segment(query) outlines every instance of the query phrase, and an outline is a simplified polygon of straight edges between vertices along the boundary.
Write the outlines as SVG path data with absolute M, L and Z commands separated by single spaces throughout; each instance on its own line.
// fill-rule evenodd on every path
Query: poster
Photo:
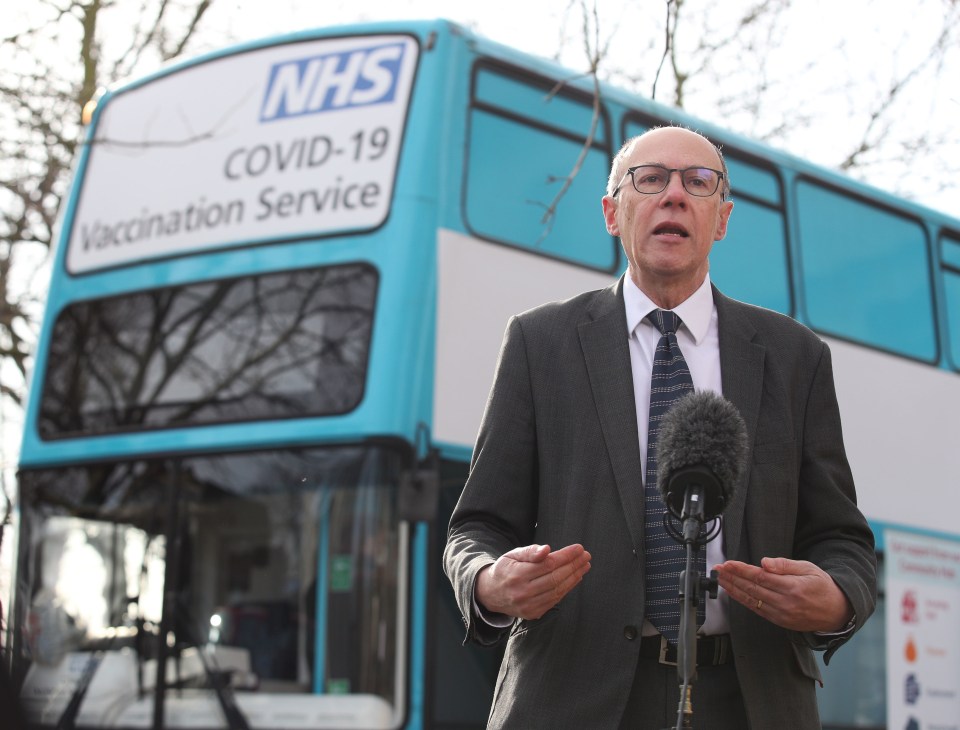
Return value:
M 887 529 L 885 536 L 886 584 L 887 690 L 887 727 L 891 730 L 960 730 L 960 542 Z

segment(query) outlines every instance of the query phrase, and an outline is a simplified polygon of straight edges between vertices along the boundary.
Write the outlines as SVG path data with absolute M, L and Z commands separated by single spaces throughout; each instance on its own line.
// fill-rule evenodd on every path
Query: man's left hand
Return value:
M 764 618 L 784 628 L 804 632 L 837 632 L 846 627 L 854 613 L 849 601 L 831 577 L 812 562 L 764 557 L 759 567 L 738 561 L 727 561 L 716 566 L 719 576 L 719 584 L 732 598 Z

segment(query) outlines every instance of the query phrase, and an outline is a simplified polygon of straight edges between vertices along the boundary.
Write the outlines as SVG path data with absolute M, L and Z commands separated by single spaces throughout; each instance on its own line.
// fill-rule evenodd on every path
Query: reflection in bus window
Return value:
M 606 183 L 611 153 L 606 138 L 606 120 L 600 116 L 592 143 L 581 162 L 581 167 L 555 208 L 553 218 L 545 218 L 582 153 L 591 128 L 592 100 L 565 90 L 551 95 L 551 84 L 542 83 L 532 77 L 522 80 L 505 70 L 479 66 L 475 72 L 473 105 L 470 111 L 464 198 L 466 224 L 477 235 L 604 271 L 612 271 L 619 258 L 615 239 L 596 235 L 601 219 L 599 201 Z
M 159 623 L 162 600 L 163 561 L 163 535 L 152 541 L 145 531 L 129 524 L 54 514 L 37 526 L 30 552 L 37 557 L 38 584 L 29 606 L 26 639 L 30 654 L 43 664 L 57 664 L 69 652 L 92 640 L 109 636 L 117 624 L 116 617 L 126 614 L 131 600 L 138 601 L 140 617 L 154 625 Z
M 169 686 L 208 691 L 221 675 L 242 698 L 243 692 L 358 696 L 396 718 L 403 710 L 403 634 L 406 624 L 406 532 L 396 513 L 396 483 L 402 459 L 393 452 L 357 447 L 261 452 L 29 471 L 21 473 L 23 522 L 19 607 L 28 628 L 22 651 L 30 663 L 24 694 L 31 717 L 59 717 L 68 703 L 70 692 L 47 693 L 50 682 L 61 683 L 94 652 L 105 652 L 102 686 L 93 686 L 84 705 L 125 700 L 133 706 L 136 694 L 149 693 L 155 685 L 161 619 L 171 628 L 166 640 L 174 658 L 166 673 Z M 111 674 L 137 679 L 125 689 L 107 689 Z M 214 658 L 212 671 L 197 660 L 197 651 Z M 164 592 L 175 597 L 163 607 Z
M 114 432 L 136 427 L 159 428 L 191 424 L 343 413 L 356 406 L 363 394 L 377 277 L 369 266 L 350 265 L 232 279 L 148 291 L 106 299 L 74 303 L 59 314 L 52 335 L 40 409 L 40 432 L 45 438 Z

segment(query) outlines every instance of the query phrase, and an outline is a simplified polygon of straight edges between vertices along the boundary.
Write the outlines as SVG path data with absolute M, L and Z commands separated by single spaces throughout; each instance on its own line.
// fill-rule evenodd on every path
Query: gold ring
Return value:
M 763 603 L 762 599 L 757 599 L 756 611 L 757 609 L 758 611 L 762 608 L 763 604 Z

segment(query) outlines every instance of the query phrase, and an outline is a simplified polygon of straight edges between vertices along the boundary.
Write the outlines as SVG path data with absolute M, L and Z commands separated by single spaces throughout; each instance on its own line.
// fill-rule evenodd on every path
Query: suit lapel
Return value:
M 603 435 L 611 461 L 613 473 L 635 549 L 639 551 L 643 543 L 643 494 L 636 413 L 624 302 L 621 278 L 616 284 L 600 292 L 588 311 L 590 319 L 580 324 L 578 330 L 592 393 L 595 401 Z
M 724 551 L 728 557 L 736 560 L 743 532 L 744 515 L 750 467 L 756 435 L 763 384 L 765 349 L 763 345 L 754 342 L 756 331 L 744 315 L 743 305 L 726 297 L 714 288 L 714 300 L 718 314 L 719 344 L 723 395 L 738 408 L 746 424 L 748 440 L 748 460 L 733 500 L 724 513 Z

